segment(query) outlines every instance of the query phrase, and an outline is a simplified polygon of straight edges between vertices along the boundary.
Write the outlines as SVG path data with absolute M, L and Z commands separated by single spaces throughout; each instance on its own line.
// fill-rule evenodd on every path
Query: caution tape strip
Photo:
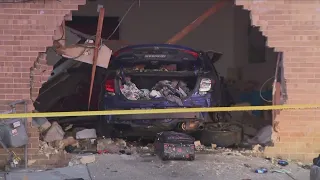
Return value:
M 6 114 L 0 114 L 0 119 L 17 118 L 45 117 L 60 117 L 89 116 L 112 115 L 118 115 L 141 114 L 156 114 L 175 113 L 179 113 L 202 112 L 221 112 L 242 111 L 265 110 L 276 110 L 299 109 L 313 109 L 320 108 L 320 104 L 307 104 L 305 105 L 281 105 L 259 106 L 225 107 L 220 107 L 198 108 L 180 108 L 158 109 L 149 109 L 127 110 L 117 110 L 95 111 L 88 111 L 66 112 L 55 112 L 33 113 L 28 113 Z

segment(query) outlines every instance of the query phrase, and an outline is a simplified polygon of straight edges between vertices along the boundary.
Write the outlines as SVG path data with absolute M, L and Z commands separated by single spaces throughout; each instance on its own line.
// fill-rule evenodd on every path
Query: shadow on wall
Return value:
M 283 58 L 283 54 L 281 51 L 279 54 L 278 52 L 278 57 L 276 67 L 275 79 L 275 83 L 273 99 L 273 105 L 281 105 L 286 104 L 286 102 L 288 98 L 286 82 L 286 80 L 284 76 L 284 67 Z M 275 120 L 276 116 L 280 114 L 280 110 L 276 110 L 272 113 L 274 113 L 273 117 L 274 119 L 272 120 Z
M 276 68 L 276 64 L 278 52 L 274 52 L 273 48 L 267 46 L 267 37 L 265 37 L 258 27 L 253 26 L 251 23 L 251 16 L 249 11 L 245 10 L 238 6 L 235 6 L 234 10 L 235 14 L 235 38 L 234 42 L 235 46 L 235 61 L 236 67 L 240 68 L 242 72 L 242 79 L 245 81 L 253 81 L 260 82 L 262 86 L 262 84 L 270 78 L 272 81 Z

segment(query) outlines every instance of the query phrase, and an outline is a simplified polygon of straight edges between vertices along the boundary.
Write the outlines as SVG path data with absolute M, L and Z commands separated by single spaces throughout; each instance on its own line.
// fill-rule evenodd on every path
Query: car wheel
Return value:
M 205 145 L 206 146 L 212 146 L 210 145 L 215 144 L 219 147 L 229 147 L 233 145 L 237 145 L 241 143 L 243 135 L 243 131 L 241 126 L 237 124 L 227 123 L 209 123 L 211 124 L 206 124 L 204 129 L 201 133 L 200 138 L 201 143 Z

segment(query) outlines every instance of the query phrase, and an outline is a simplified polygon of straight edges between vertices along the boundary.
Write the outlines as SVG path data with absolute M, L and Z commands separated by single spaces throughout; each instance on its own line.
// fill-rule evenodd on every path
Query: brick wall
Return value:
M 28 99 L 36 97 L 42 82 L 46 80 L 51 70 L 46 64 L 44 55 L 37 59 L 39 52 L 45 52 L 47 46 L 51 46 L 53 42 L 52 38 L 56 29 L 60 26 L 66 14 L 69 14 L 71 10 L 77 10 L 78 6 L 84 4 L 86 0 L 66 0 L 60 1 L 48 0 L 29 3 L 0 4 L 0 111 L 7 109 L 6 103 L 20 99 Z M 260 26 L 261 30 L 268 38 L 268 45 L 278 51 L 284 52 L 285 75 L 287 80 L 289 104 L 319 103 L 320 71 L 320 62 L 316 59 L 320 56 L 319 27 L 318 21 L 320 17 L 317 12 L 318 1 L 281 0 L 273 1 L 262 1 L 236 0 L 237 5 L 241 5 L 252 12 L 252 20 L 254 25 Z M 281 156 L 285 158 L 309 160 L 320 153 L 320 131 L 320 122 L 316 121 L 320 113 L 315 110 L 294 110 L 289 111 L 282 111 L 275 120 L 279 122 L 278 137 L 274 147 L 267 148 L 266 155 Z M 51 161 L 37 155 L 38 147 L 38 133 L 36 129 L 29 128 L 30 141 L 29 150 L 31 159 L 38 159 L 38 163 L 56 164 L 59 160 Z M 5 155 L 4 151 L 0 151 L 1 159 Z M 29 100 L 29 112 L 33 108 Z M 16 150 L 21 155 L 22 149 Z M 56 158 L 64 158 L 64 154 Z
M 65 0 L 61 1 L 51 0 L 44 1 L 36 0 L 29 3 L 0 3 L 0 111 L 8 109 L 7 103 L 21 99 L 27 99 L 29 103 L 28 111 L 32 111 L 33 107 L 30 99 L 36 97 L 40 88 L 42 83 L 47 80 L 49 74 L 52 68 L 46 65 L 45 56 L 38 52 L 45 52 L 47 47 L 53 45 L 53 35 L 66 16 L 70 14 L 72 10 L 77 10 L 79 5 L 85 4 L 85 0 Z M 29 145 L 29 158 L 38 159 L 38 163 L 47 163 L 48 158 L 36 155 L 38 150 L 39 142 L 39 134 L 37 129 L 29 127 L 30 144 Z M 6 154 L 2 149 L 0 156 L 1 163 L 5 160 Z M 19 149 L 15 152 L 22 154 L 23 150 Z M 56 162 L 58 161 L 51 161 L 51 164 Z
M 262 1 L 236 0 L 237 5 L 241 5 L 246 9 L 251 11 L 253 25 L 260 26 L 260 30 L 268 37 L 268 47 L 274 47 L 277 52 L 284 52 L 284 73 L 287 80 L 288 104 L 309 104 L 320 103 L 320 63 L 319 59 L 320 55 L 320 34 L 319 27 L 320 13 L 319 15 L 320 2 L 315 0 L 290 0 Z M 290 110 L 282 112 L 275 118 L 279 123 L 277 135 L 277 140 L 274 147 L 267 148 L 266 155 L 276 156 L 280 156 L 284 158 L 297 159 L 309 161 L 320 153 L 320 122 L 318 119 L 320 115 L 320 111 L 314 110 Z

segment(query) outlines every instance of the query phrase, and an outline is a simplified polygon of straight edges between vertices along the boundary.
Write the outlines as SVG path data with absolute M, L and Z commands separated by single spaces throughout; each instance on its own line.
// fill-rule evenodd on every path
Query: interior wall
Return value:
M 240 67 L 243 71 L 243 79 L 248 80 L 252 80 L 263 81 L 272 76 L 274 72 L 274 67 L 276 56 L 271 49 L 267 50 L 266 55 L 267 62 L 258 64 L 248 64 L 248 21 L 249 12 L 237 7 L 230 3 L 210 17 L 202 24 L 179 42 L 177 43 L 201 50 L 213 50 L 221 52 L 224 54 L 220 61 L 216 62 L 216 66 L 221 75 L 226 76 L 228 67 Z M 216 0 L 198 1 L 171 1 L 165 0 L 159 1 L 156 0 L 152 1 L 141 1 L 139 5 L 137 2 L 127 15 L 120 26 L 120 38 L 132 44 L 149 43 L 163 43 L 174 35 L 204 12 L 214 4 Z M 98 0 L 96 1 L 88 1 L 85 6 L 80 7 L 79 11 L 73 12 L 73 16 L 98 16 L 97 7 L 100 4 L 106 8 L 106 16 L 117 16 L 122 17 L 133 1 L 119 0 L 115 1 L 109 0 Z M 258 74 L 253 70 L 259 70 Z
M 131 10 L 123 21 L 120 27 L 120 38 L 133 44 L 146 43 L 163 43 L 174 35 L 187 25 L 196 19 L 200 15 L 209 8 L 210 8 L 215 1 L 171 1 L 165 0 L 163 1 L 141 1 L 140 5 L 137 3 Z M 233 16 L 233 7 L 229 5 L 220 10 L 208 19 L 195 30 L 182 39 L 178 44 L 184 45 L 201 50 L 213 50 L 222 52 L 224 55 L 221 60 L 217 63 L 217 67 L 222 75 L 226 75 L 226 67 L 234 66 L 233 58 L 233 33 L 234 29 Z M 119 0 L 115 1 L 109 0 L 99 0 L 95 2 L 88 2 L 86 6 L 81 7 L 79 11 L 73 13 L 73 16 L 98 16 L 97 5 L 100 4 L 106 8 L 106 16 L 123 16 L 129 6 L 131 5 L 132 1 L 124 0 Z M 211 25 L 215 23 L 215 27 Z
M 277 57 L 277 53 L 271 48 L 266 47 L 265 57 L 266 61 L 263 63 L 256 63 L 252 64 L 248 62 L 249 52 L 248 29 L 249 24 L 248 17 L 250 17 L 250 12 L 246 10 L 243 10 L 241 7 L 237 6 L 234 9 L 234 13 L 235 17 L 234 21 L 235 25 L 234 38 L 234 58 L 235 66 L 241 68 L 243 73 L 243 80 L 255 80 L 261 82 L 265 81 L 271 77 L 274 76 L 276 64 Z

